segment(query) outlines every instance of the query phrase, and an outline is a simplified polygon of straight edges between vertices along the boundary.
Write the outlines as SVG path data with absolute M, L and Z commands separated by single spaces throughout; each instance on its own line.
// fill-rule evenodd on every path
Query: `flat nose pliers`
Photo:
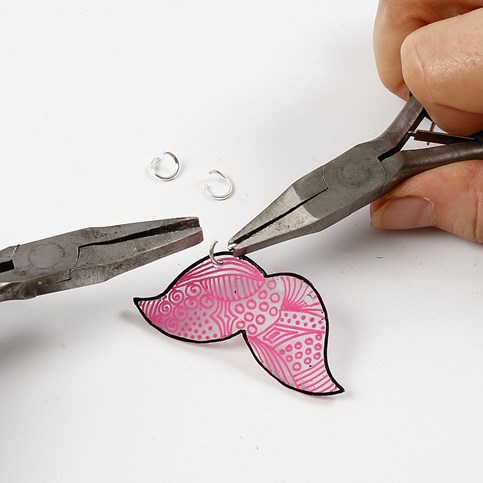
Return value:
M 28 299 L 45 294 L 103 282 L 118 275 L 199 243 L 204 239 L 198 218 L 187 217 L 95 228 L 87 228 L 24 244 L 16 245 L 0 251 L 0 301 Z
M 373 140 L 357 145 L 328 163 L 317 168 L 295 182 L 271 204 L 228 241 L 228 248 L 237 256 L 301 236 L 321 231 L 382 196 L 402 181 L 414 175 L 430 169 L 459 161 L 483 159 L 483 132 L 468 137 L 454 136 L 448 134 L 417 129 L 421 123 L 428 115 L 416 98 L 411 97 L 399 114 L 383 134 Z M 435 147 L 407 150 L 401 150 L 411 137 L 417 140 L 441 144 Z

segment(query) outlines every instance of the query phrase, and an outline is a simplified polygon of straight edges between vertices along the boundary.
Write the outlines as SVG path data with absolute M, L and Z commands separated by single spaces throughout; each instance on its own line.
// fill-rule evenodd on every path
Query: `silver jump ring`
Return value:
M 172 153 L 167 151 L 160 157 L 156 157 L 151 161 L 150 168 L 151 173 L 156 177 L 164 181 L 170 181 L 174 179 L 178 175 L 180 168 L 180 164 L 178 158 Z M 175 169 L 173 173 L 167 176 L 159 174 L 158 169 L 157 171 L 158 164 L 162 162 L 163 156 L 168 156 L 174 161 L 175 165 Z
M 219 266 L 223 265 L 223 261 L 221 260 L 217 260 L 214 255 L 214 251 L 215 247 L 218 242 L 219 241 L 215 240 L 211 243 L 209 250 L 209 257 L 212 262 L 215 266 Z
M 219 176 L 226 182 L 228 186 L 227 191 L 223 194 L 214 194 L 209 186 L 206 182 L 203 186 L 203 190 L 206 195 L 213 200 L 220 201 L 228 199 L 233 193 L 234 189 L 234 186 L 232 181 L 229 177 L 218 170 L 214 169 L 209 171 L 210 176 L 215 174 Z

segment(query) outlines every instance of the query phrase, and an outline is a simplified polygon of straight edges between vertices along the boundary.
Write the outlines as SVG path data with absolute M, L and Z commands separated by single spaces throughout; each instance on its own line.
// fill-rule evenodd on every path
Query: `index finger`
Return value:
M 380 0 L 376 17 L 374 29 L 374 52 L 379 75 L 384 85 L 392 92 L 406 99 L 408 95 L 408 90 L 402 74 L 401 57 L 401 46 L 408 35 L 426 25 L 472 11 L 483 6 L 483 0 Z

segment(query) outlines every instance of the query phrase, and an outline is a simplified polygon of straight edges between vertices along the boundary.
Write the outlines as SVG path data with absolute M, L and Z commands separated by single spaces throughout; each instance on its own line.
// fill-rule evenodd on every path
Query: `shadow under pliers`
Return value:
M 227 242 L 229 248 L 236 257 L 291 239 L 323 230 L 379 198 L 407 178 L 430 169 L 460 161 L 483 159 L 483 132 L 469 137 L 455 136 L 432 131 L 416 130 L 428 114 L 415 98 L 411 97 L 394 121 L 383 134 L 371 141 L 357 145 L 330 162 L 318 168 L 296 181 L 271 204 Z M 401 151 L 410 137 L 417 140 L 441 144 L 435 147 Z
M 29 299 L 41 295 L 103 282 L 118 275 L 199 243 L 204 239 L 198 217 L 179 218 L 135 223 L 105 227 L 83 229 L 25 244 L 13 246 L 0 251 L 0 301 Z

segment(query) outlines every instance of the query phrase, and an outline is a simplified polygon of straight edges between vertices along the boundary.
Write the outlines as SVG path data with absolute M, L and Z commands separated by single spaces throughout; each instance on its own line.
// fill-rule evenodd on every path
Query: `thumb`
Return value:
M 371 205 L 371 220 L 374 227 L 384 229 L 406 229 L 433 226 L 452 233 L 467 240 L 483 243 L 483 161 L 465 161 L 430 170 L 408 179 Z
M 402 73 L 407 86 L 412 93 L 425 107 L 435 123 L 447 131 L 457 134 L 471 134 L 483 129 L 483 84 L 481 80 L 483 76 L 483 7 L 469 13 L 430 24 L 415 31 L 408 36 L 403 43 L 401 49 Z

